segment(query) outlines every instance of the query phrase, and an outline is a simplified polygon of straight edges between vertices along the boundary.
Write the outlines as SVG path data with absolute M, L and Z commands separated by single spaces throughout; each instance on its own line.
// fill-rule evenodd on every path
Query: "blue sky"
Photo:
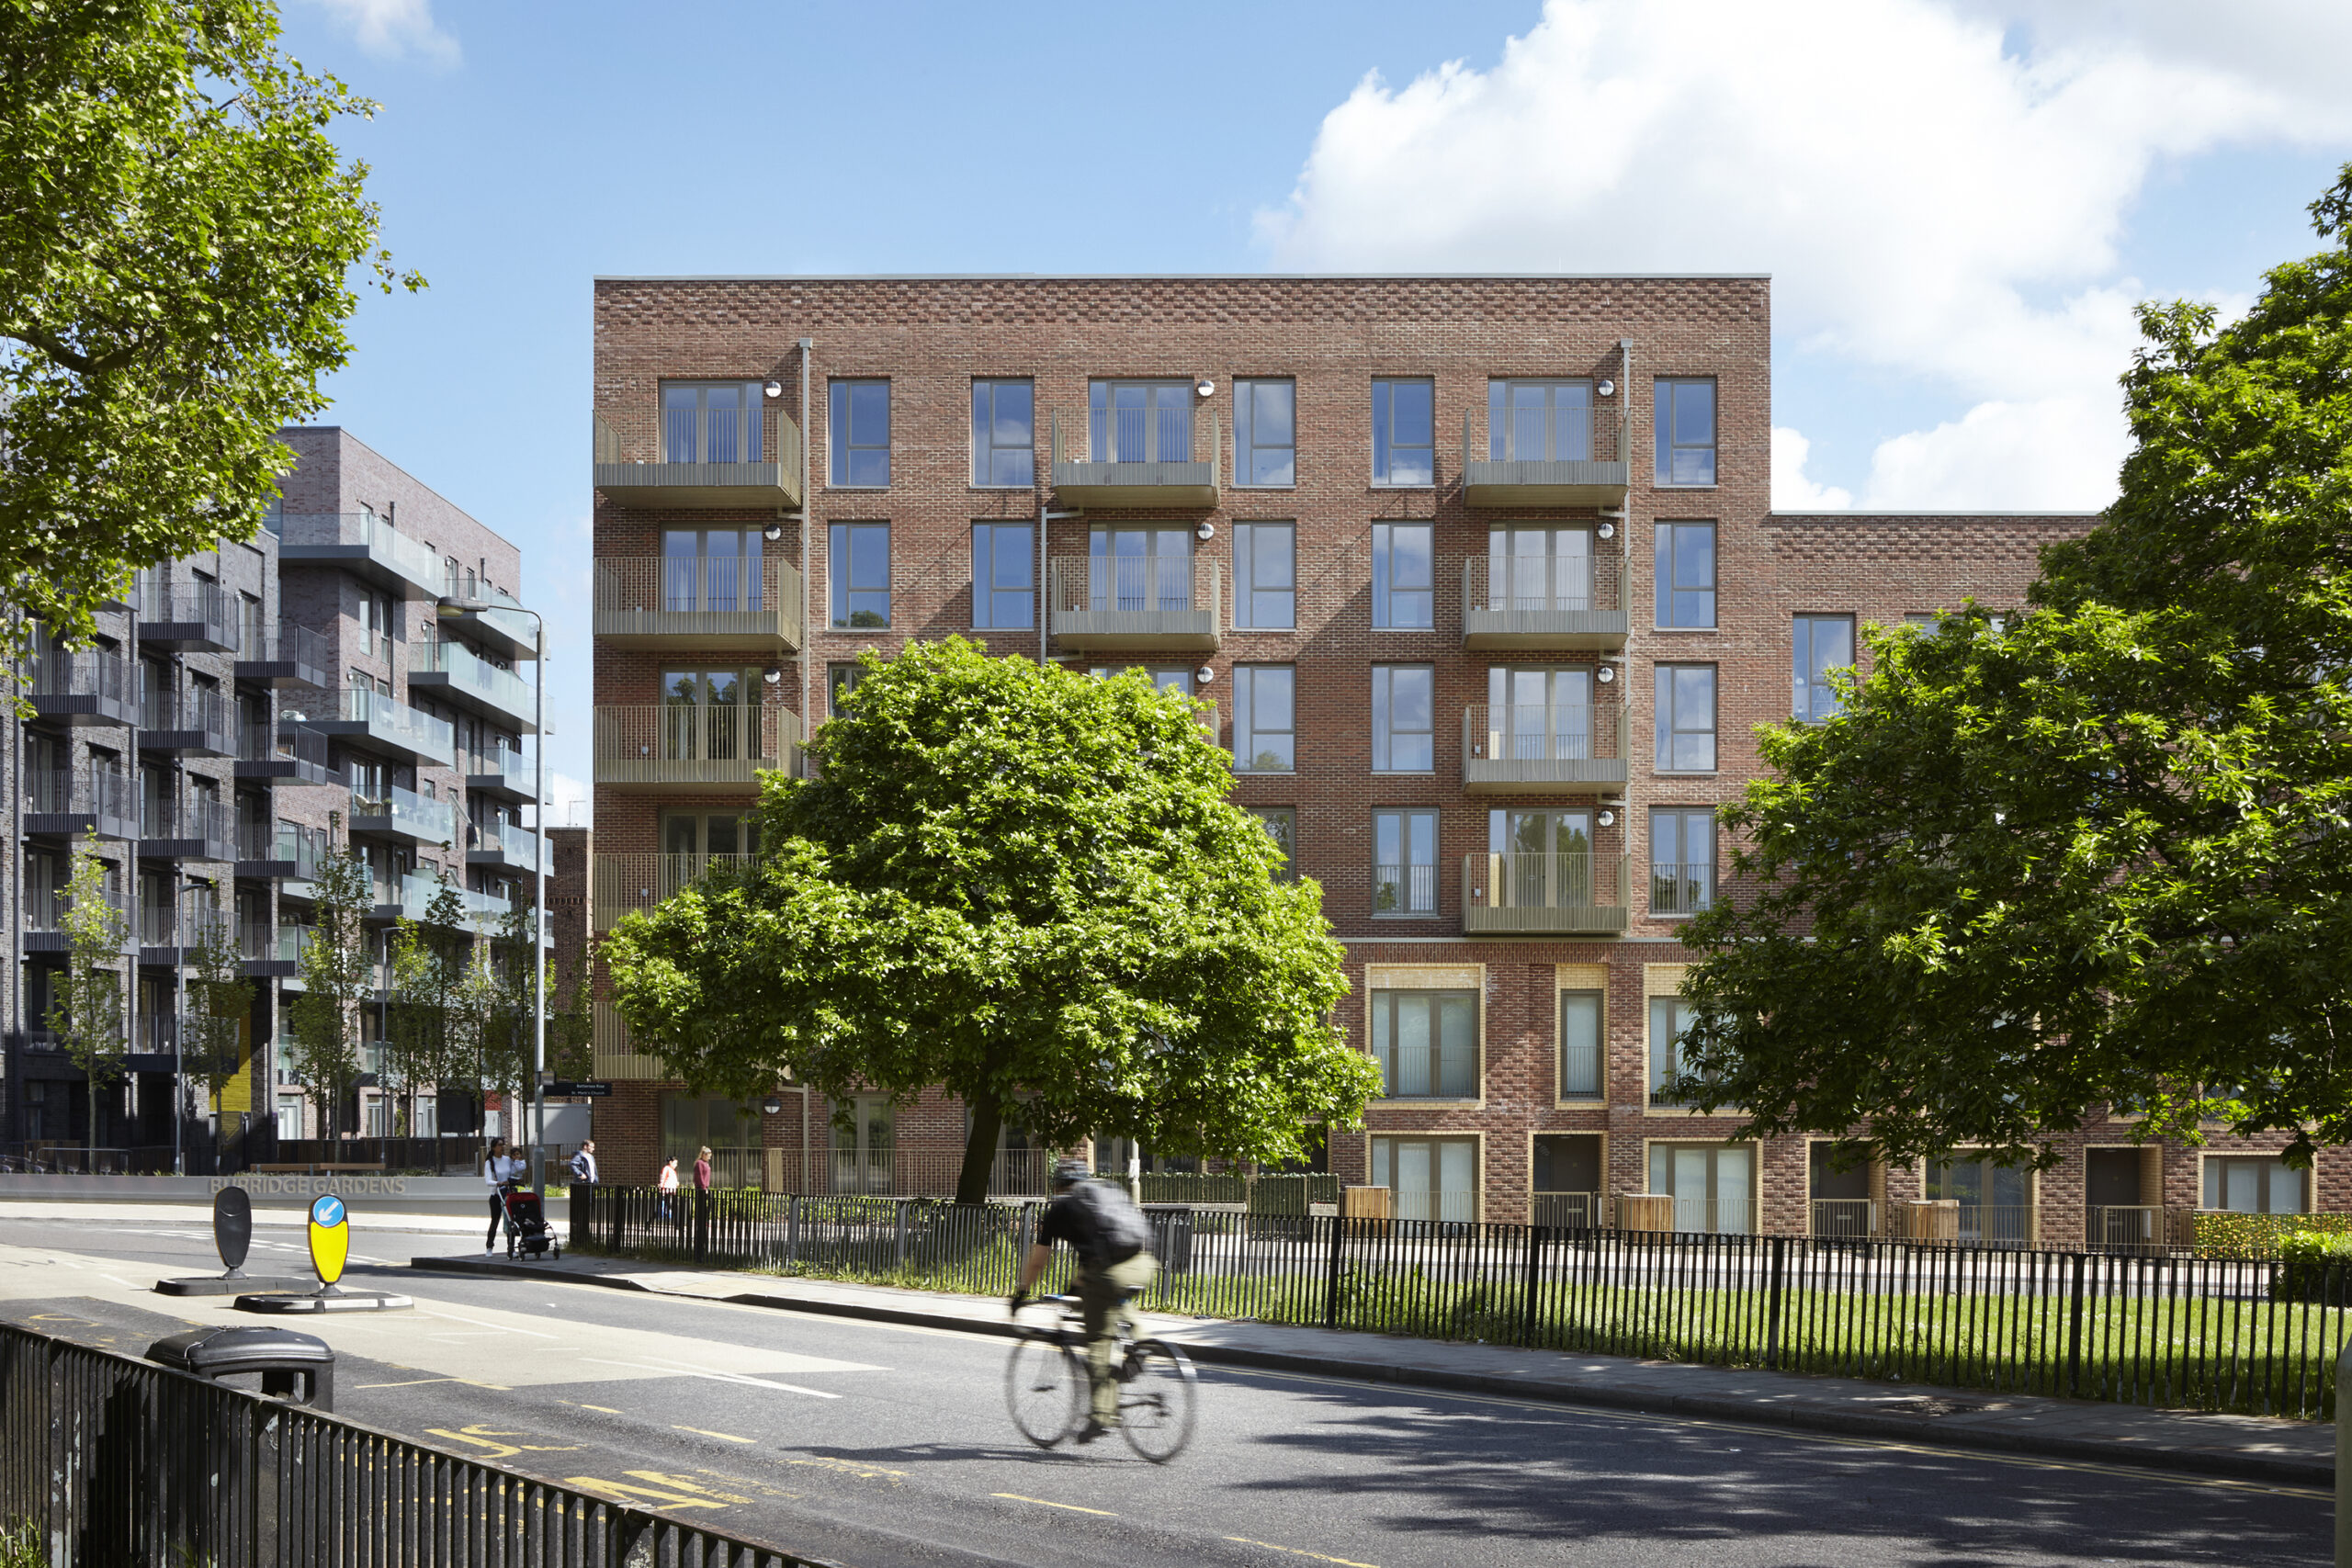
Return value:
M 589 279 L 599 273 L 1386 270 L 1767 270 L 1776 276 L 1776 501 L 1784 506 L 2097 506 L 2123 447 L 2113 382 L 2130 354 L 2130 301 L 2154 294 L 2244 300 L 2267 264 L 2313 248 L 2303 209 L 2352 153 L 2352 6 L 2245 0 L 2218 46 L 2200 6 L 2100 1 L 1875 0 L 1835 13 L 1710 0 L 1184 6 L 457 6 L 427 0 L 286 0 L 288 51 L 381 101 L 379 117 L 339 134 L 370 165 L 386 244 L 431 290 L 365 303 L 327 414 L 523 547 L 525 598 L 550 613 L 550 764 L 573 781 L 587 776 Z

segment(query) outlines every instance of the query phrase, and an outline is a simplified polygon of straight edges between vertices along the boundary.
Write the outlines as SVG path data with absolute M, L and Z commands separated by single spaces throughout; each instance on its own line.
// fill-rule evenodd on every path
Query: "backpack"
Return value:
M 1151 1252 L 1154 1239 L 1148 1221 L 1122 1188 L 1104 1181 L 1083 1181 L 1072 1188 L 1069 1196 L 1084 1206 L 1093 1222 L 1106 1260 L 1119 1262 L 1139 1252 Z

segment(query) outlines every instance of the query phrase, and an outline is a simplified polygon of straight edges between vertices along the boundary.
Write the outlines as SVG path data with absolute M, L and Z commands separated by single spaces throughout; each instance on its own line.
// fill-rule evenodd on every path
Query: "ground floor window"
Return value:
M 757 1111 L 725 1100 L 665 1094 L 662 1100 L 662 1160 L 677 1159 L 681 1190 L 693 1187 L 693 1168 L 700 1147 L 711 1147 L 714 1187 L 758 1185 L 761 1140 Z
M 1475 1139 L 1375 1136 L 1371 1141 L 1372 1185 L 1391 1188 L 1395 1218 L 1469 1222 L 1476 1218 L 1476 1151 Z
M 1649 1151 L 1649 1190 L 1654 1194 L 1670 1195 L 1675 1201 L 1674 1230 L 1680 1233 L 1749 1234 L 1754 1230 L 1754 1148 L 1712 1145 L 1652 1143 Z
M 1928 1162 L 1923 1196 L 1931 1201 L 1952 1201 L 1958 1204 L 1959 1240 L 1984 1244 L 2031 1245 L 2036 1235 L 2030 1173 L 2022 1166 L 2003 1164 L 1989 1155 L 1964 1153 L 1951 1159 Z
M 895 1176 L 894 1106 L 888 1096 L 865 1094 L 836 1104 L 832 1115 L 833 1191 L 845 1194 L 888 1194 L 894 1190 Z
M 2305 1173 L 2290 1168 L 2276 1158 L 2222 1156 L 2207 1156 L 2203 1163 L 2203 1208 L 2245 1213 L 2295 1213 L 2308 1212 Z
M 282 1095 L 277 1098 L 277 1136 L 286 1139 L 300 1139 L 302 1135 L 302 1101 L 300 1096 Z

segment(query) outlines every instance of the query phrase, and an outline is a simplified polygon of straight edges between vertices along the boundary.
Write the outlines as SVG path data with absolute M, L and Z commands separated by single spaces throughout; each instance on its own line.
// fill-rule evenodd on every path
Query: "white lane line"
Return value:
M 473 1318 L 455 1314 L 419 1308 L 419 1315 L 439 1318 L 444 1320 L 469 1324 L 480 1328 L 502 1332 L 508 1332 L 553 1340 L 560 1339 L 560 1336 Z
M 740 1374 L 721 1372 L 681 1363 L 661 1365 L 648 1361 L 624 1361 L 582 1357 L 582 1360 L 586 1363 L 625 1367 L 669 1375 L 691 1375 L 726 1382 L 761 1387 L 826 1399 L 840 1399 L 842 1395 L 825 1391 Z

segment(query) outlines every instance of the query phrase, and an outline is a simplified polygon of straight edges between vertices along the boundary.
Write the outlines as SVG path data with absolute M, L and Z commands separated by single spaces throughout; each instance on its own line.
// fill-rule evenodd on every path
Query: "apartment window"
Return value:
M 973 590 L 972 625 L 978 629 L 1028 629 L 1034 626 L 1033 525 L 1028 524 L 975 523 L 972 533 Z
M 1713 486 L 1716 481 L 1715 384 L 1713 379 L 1660 379 L 1655 383 L 1656 482 L 1661 486 Z
M 1672 1108 L 1685 1103 L 1669 1093 L 1669 1087 L 1680 1073 L 1680 1041 L 1689 1022 L 1689 1007 L 1680 998 L 1668 996 L 1649 998 L 1648 1012 L 1649 1100 L 1653 1106 Z
M 833 629 L 887 629 L 890 624 L 890 528 L 888 524 L 835 524 L 831 526 L 831 617 Z
M 1237 665 L 1234 670 L 1234 765 L 1238 772 L 1291 772 L 1295 765 L 1295 666 L 1285 665 Z
M 1533 808 L 1497 808 L 1490 811 L 1487 896 L 1492 908 L 1559 908 L 1589 907 L 1593 904 L 1592 813 L 1588 809 Z
M 1589 667 L 1549 668 L 1490 668 L 1484 751 L 1494 760 L 1548 761 L 1581 761 L 1594 757 L 1592 690 L 1593 670 Z
M 759 672 L 750 669 L 668 670 L 662 674 L 662 757 L 670 761 L 725 761 L 754 757 L 760 739 Z
M 1237 629 L 1293 629 L 1295 625 L 1295 529 L 1292 524 L 1237 524 L 1234 528 L 1235 626 Z
M 1853 666 L 1853 622 L 1850 616 L 1821 615 L 1797 615 L 1793 622 L 1792 716 L 1801 722 L 1821 723 L 1842 710 L 1838 695 L 1829 678 L 1829 671 Z
M 762 461 L 761 389 L 757 381 L 665 382 L 662 389 L 664 461 L 671 463 L 742 463 Z
M 758 527 L 667 528 L 662 535 L 662 609 L 671 613 L 760 611 L 763 606 L 763 532 Z
M 1547 380 L 1511 379 L 1489 381 L 1489 459 L 1499 461 L 1589 461 L 1591 455 L 1591 382 L 1584 379 Z
M 1656 767 L 1662 772 L 1713 772 L 1716 767 L 1716 666 L 1661 664 L 1656 667 Z
M 1192 425 L 1195 393 L 1190 381 L 1098 381 L 1090 382 L 1090 450 L 1094 462 L 1189 462 L 1192 458 Z
M 1193 533 L 1190 529 L 1157 527 L 1098 527 L 1089 530 L 1089 610 L 1095 613 L 1113 611 L 1167 614 L 1193 610 Z
M 1652 912 L 1657 916 L 1693 915 L 1711 907 L 1714 886 L 1714 822 L 1712 808 L 1653 808 L 1651 813 Z
M 661 820 L 662 851 L 665 855 L 691 857 L 756 854 L 758 845 L 758 818 L 754 816 L 728 813 L 707 814 L 665 813 Z
M 827 713 L 831 717 L 840 717 L 843 712 L 844 699 L 859 683 L 865 672 L 864 666 L 854 663 L 836 663 L 826 666 Z
M 1373 528 L 1373 624 L 1376 628 L 1419 629 L 1433 626 L 1434 581 L 1432 525 L 1428 524 L 1375 524 Z
M 1930 1201 L 1951 1201 L 1958 1203 L 1958 1240 L 1978 1245 L 2032 1246 L 2036 1236 L 2031 1174 L 2021 1166 L 2005 1163 L 1978 1151 L 1927 1163 L 1922 1194 Z
M 1374 460 L 1373 484 L 1379 486 L 1429 486 L 1434 482 L 1433 449 L 1433 382 L 1427 379 L 1379 379 L 1373 383 Z
M 2293 1169 L 2276 1158 L 2209 1156 L 2203 1160 L 2202 1208 L 2243 1213 L 2297 1213 L 2307 1212 L 2306 1172 Z
M 972 389 L 973 483 L 979 487 L 1027 488 L 1035 482 L 1035 433 L 1033 382 L 1024 379 L 975 380 Z
M 1190 697 L 1193 693 L 1194 671 L 1189 667 L 1091 666 L 1089 672 L 1092 679 L 1107 679 L 1124 672 L 1127 669 L 1143 668 L 1155 688 L 1164 692 L 1171 692 Z
M 834 379 L 831 384 L 831 483 L 837 488 L 886 488 L 890 482 L 890 382 L 881 379 Z
M 51 852 L 28 848 L 25 857 L 25 883 L 24 898 L 28 930 L 49 931 L 60 930 L 67 903 L 65 893 L 67 877 L 62 858 Z
M 1296 813 L 1295 807 L 1253 808 L 1252 812 L 1282 854 L 1283 862 L 1274 877 L 1276 881 L 1294 882 L 1298 878 L 1295 861 Z
M 1716 1145 L 1652 1143 L 1649 1148 L 1649 1189 L 1654 1193 L 1674 1198 L 1674 1229 L 1677 1233 L 1745 1235 L 1753 1230 L 1754 1148 Z
M 1371 1141 L 1371 1184 L 1391 1188 L 1394 1214 L 1397 1219 L 1466 1224 L 1474 1222 L 1477 1213 L 1476 1146 L 1474 1139 L 1374 1136 Z
M 1433 773 L 1433 667 L 1427 665 L 1378 665 L 1373 667 L 1373 718 L 1374 737 L 1372 768 L 1374 772 Z
M 1235 483 L 1241 488 L 1286 488 L 1295 485 L 1295 383 L 1288 379 L 1246 379 L 1234 382 L 1236 463 Z
M 1437 912 L 1437 815 L 1436 811 L 1378 811 L 1374 814 L 1374 851 L 1373 912 L 1376 915 L 1426 915 Z
M 1590 528 L 1498 527 L 1489 532 L 1487 609 L 1495 611 L 1535 612 L 1584 612 L 1598 608 L 1593 597 L 1593 532 Z
M 1559 995 L 1560 1047 L 1559 1099 L 1597 1099 L 1602 1096 L 1602 993 L 1589 990 L 1563 990 Z
M 1659 523 L 1656 535 L 1657 625 L 1662 628 L 1713 628 L 1716 624 L 1715 525 L 1705 522 Z
M 1373 1051 L 1384 1076 L 1384 1098 L 1470 1100 L 1478 1097 L 1477 1048 L 1478 992 L 1471 991 L 1375 990 L 1369 992 Z

